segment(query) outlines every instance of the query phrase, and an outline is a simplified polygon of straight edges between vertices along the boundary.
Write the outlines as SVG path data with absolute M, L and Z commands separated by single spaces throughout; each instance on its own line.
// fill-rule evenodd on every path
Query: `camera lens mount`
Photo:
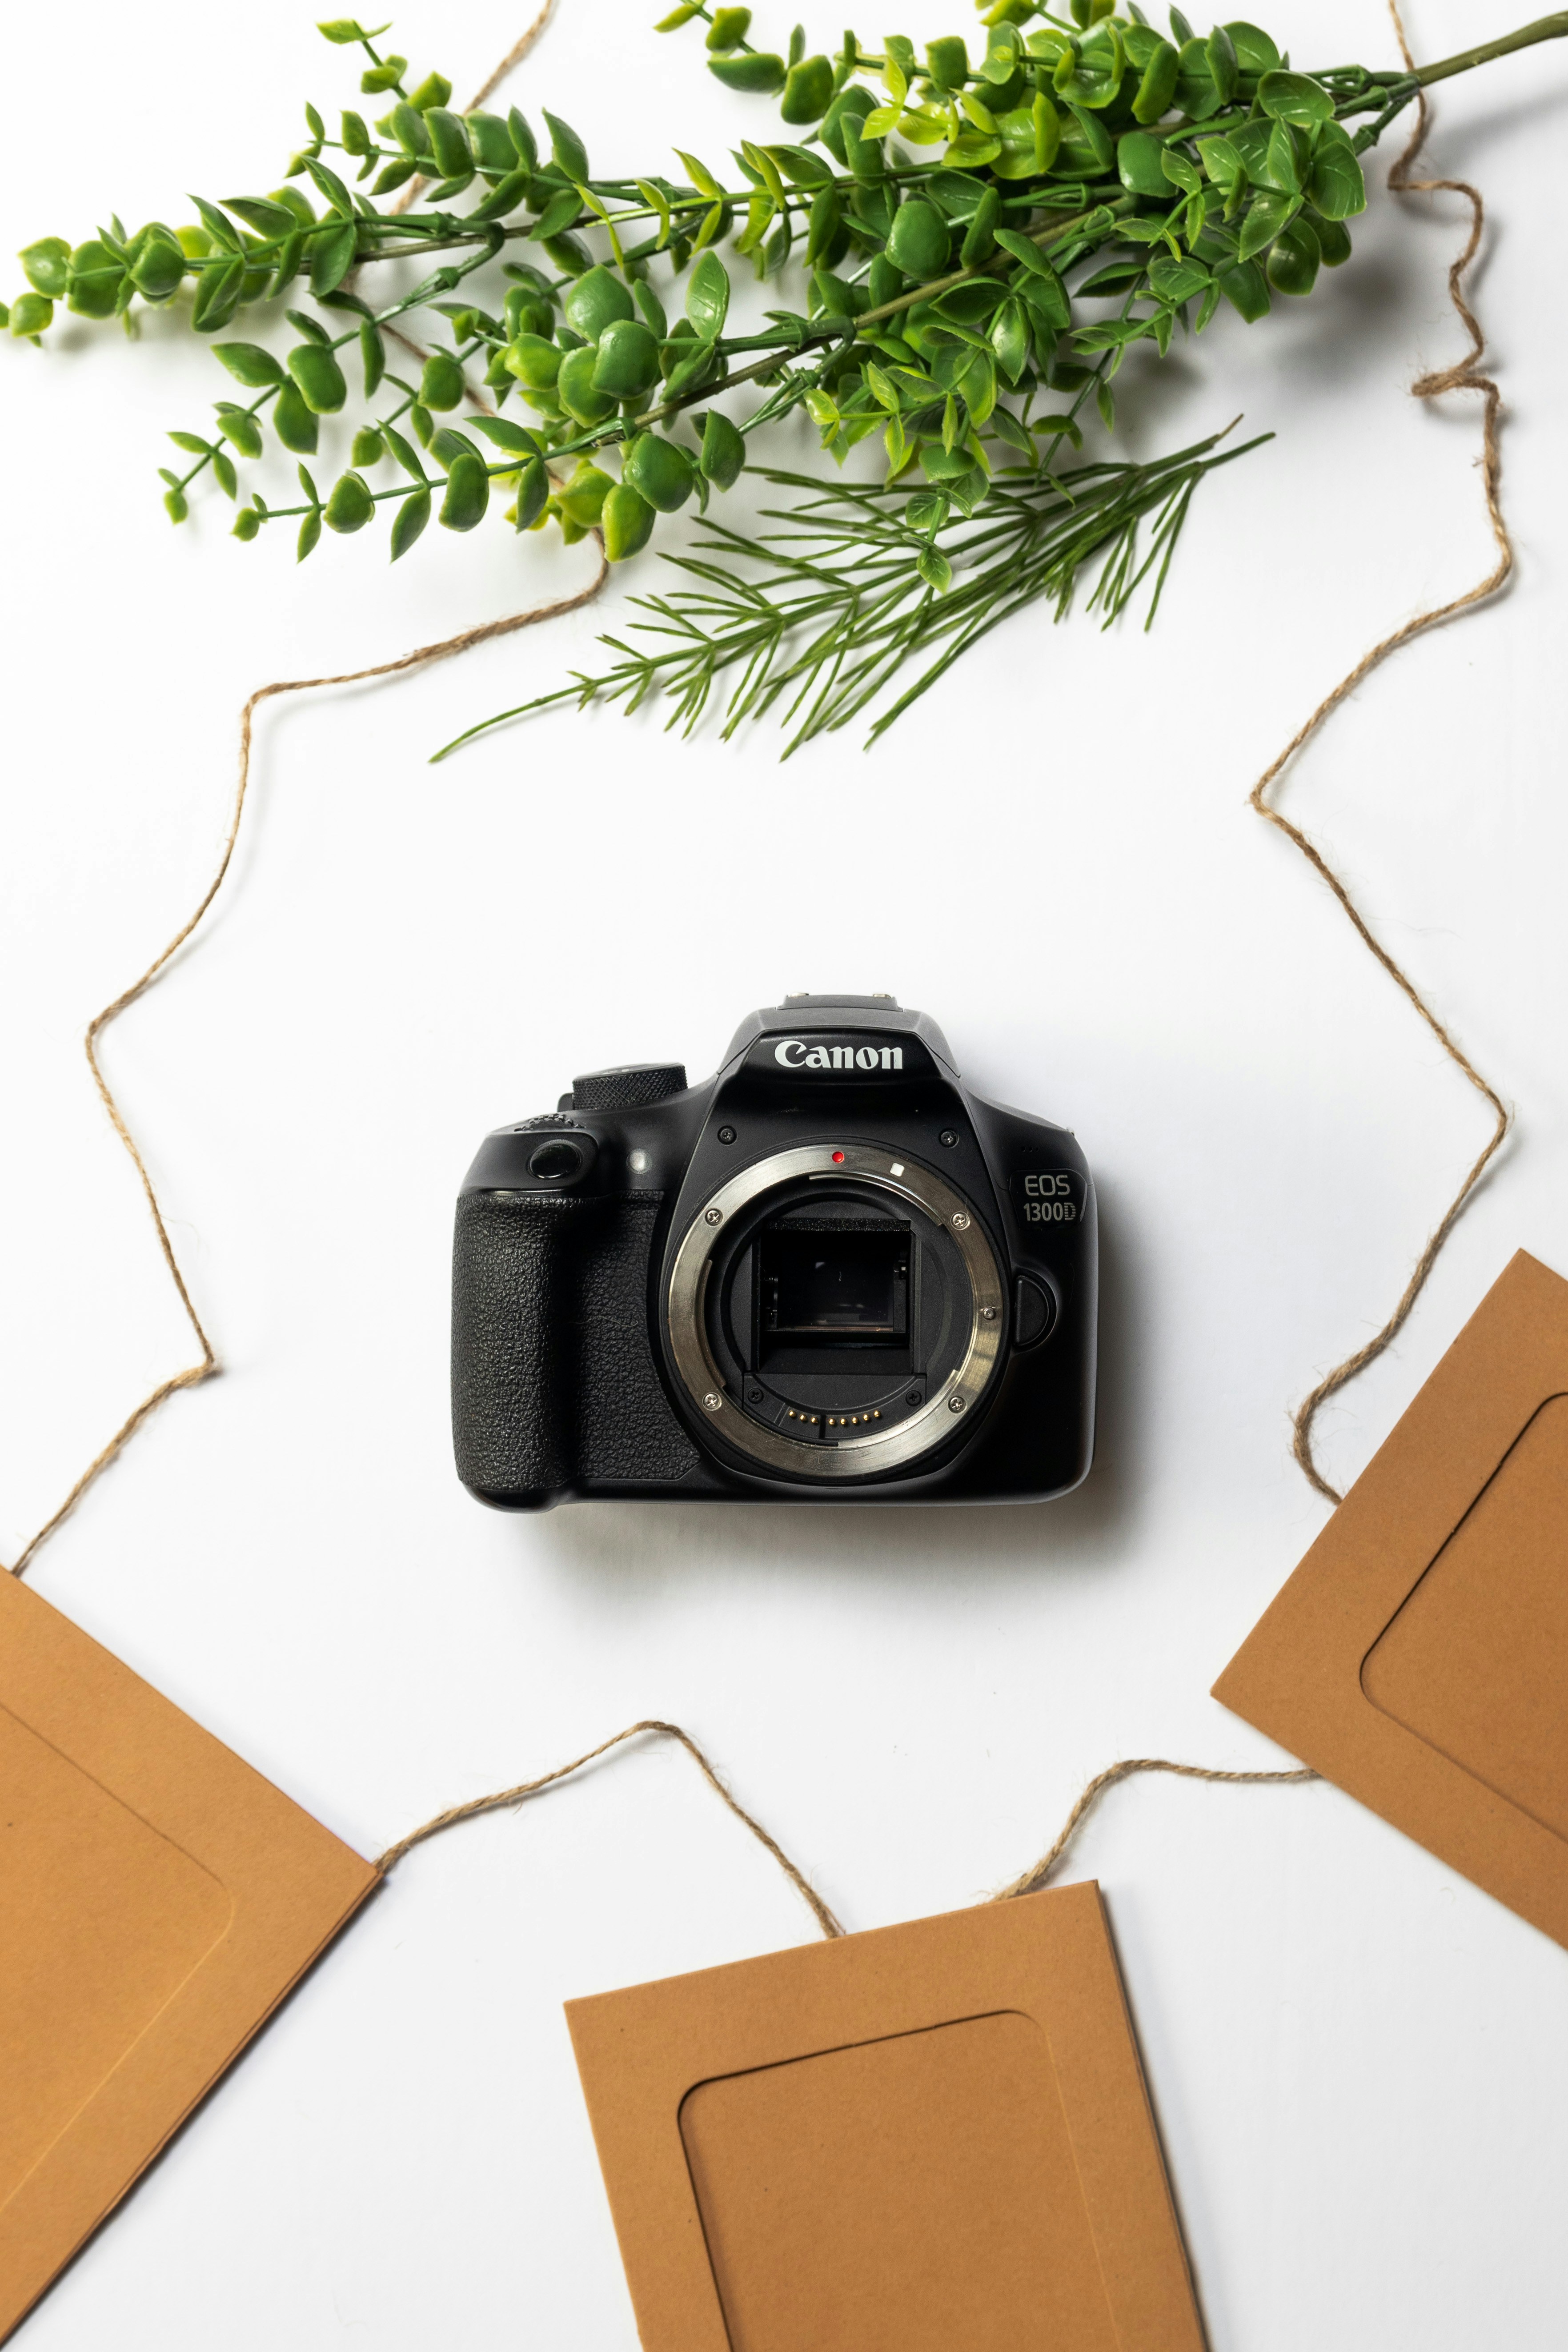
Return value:
M 814 1483 L 860 1479 L 909 1465 L 952 1438 L 984 1393 L 1000 1361 L 1005 1320 L 1005 1286 L 993 1246 L 972 1203 L 934 1171 L 884 1146 L 826 1142 L 785 1150 L 739 1171 L 697 1210 L 677 1250 L 665 1299 L 668 1349 L 677 1377 L 707 1431 L 764 1468 Z M 713 1328 L 737 1228 L 771 1244 L 771 1255 L 757 1256 L 758 1282 L 769 1284 L 767 1316 L 773 1329 L 840 1348 L 869 1343 L 865 1363 L 898 1363 L 898 1340 L 910 1332 L 909 1251 L 900 1252 L 875 1229 L 847 1234 L 826 1259 L 806 1264 L 791 1217 L 845 1195 L 888 1210 L 909 1228 L 910 1240 L 952 1268 L 952 1309 L 941 1363 L 918 1369 L 910 1362 L 891 1379 L 900 1417 L 879 1428 L 879 1412 L 816 1415 L 811 1439 L 793 1436 L 748 1405 L 763 1394 L 748 1371 L 738 1381 L 722 1362 Z

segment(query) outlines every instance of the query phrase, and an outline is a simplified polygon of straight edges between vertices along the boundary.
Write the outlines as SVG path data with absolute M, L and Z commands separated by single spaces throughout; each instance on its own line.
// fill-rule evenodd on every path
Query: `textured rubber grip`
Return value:
M 700 1471 L 700 1458 L 669 1407 L 655 1368 L 649 1337 L 649 1265 L 660 1203 L 658 1197 L 576 1199 L 565 1194 L 473 1193 L 458 1200 L 454 1248 L 452 1393 L 454 1444 L 458 1473 L 466 1486 L 487 1500 L 516 1507 L 537 1507 L 590 1485 L 667 1485 Z

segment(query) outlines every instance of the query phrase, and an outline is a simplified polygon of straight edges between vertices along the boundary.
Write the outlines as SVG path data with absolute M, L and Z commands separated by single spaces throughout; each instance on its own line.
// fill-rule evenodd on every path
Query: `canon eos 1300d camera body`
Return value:
M 458 1201 L 455 1244 L 453 1411 L 458 1475 L 483 1501 L 520 1510 L 586 1497 L 907 1502 L 1046 1499 L 1078 1485 L 1091 1462 L 1097 1321 L 1094 1193 L 1084 1157 L 1069 1131 L 970 1095 L 934 1023 L 883 997 L 797 996 L 747 1018 L 717 1076 L 690 1087 L 680 1066 L 623 1067 L 578 1078 L 556 1112 L 496 1131 L 484 1143 Z

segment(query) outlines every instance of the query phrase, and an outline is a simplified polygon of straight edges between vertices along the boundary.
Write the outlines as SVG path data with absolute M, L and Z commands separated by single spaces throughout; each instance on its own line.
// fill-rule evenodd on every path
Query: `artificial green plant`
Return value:
M 343 18 L 320 27 L 331 43 L 364 51 L 361 86 L 386 112 L 342 111 L 334 138 L 317 110 L 278 190 L 196 204 L 195 226 L 108 226 L 80 244 L 45 236 L 21 255 L 29 287 L 8 310 L 11 334 L 38 341 L 65 310 L 98 320 L 181 303 L 233 383 L 209 429 L 170 436 L 191 462 L 163 473 L 166 509 L 178 523 L 201 477 L 238 502 L 241 464 L 263 456 L 268 434 L 301 460 L 319 455 L 322 424 L 363 400 L 347 465 L 324 491 L 302 461 L 299 503 L 239 502 L 235 536 L 297 521 L 299 555 L 389 510 L 391 556 L 405 555 L 431 522 L 466 532 L 497 502 L 518 530 L 556 526 L 568 541 L 597 528 L 613 562 L 637 554 L 665 515 L 697 499 L 705 525 L 671 594 L 643 599 L 642 647 L 608 640 L 620 659 L 562 696 L 675 694 L 675 718 L 694 722 L 718 674 L 731 671 L 730 725 L 783 701 L 800 740 L 859 713 L 913 657 L 931 660 L 878 722 L 884 728 L 975 638 L 1038 596 L 1064 610 L 1086 565 L 1108 618 L 1149 578 L 1155 602 L 1196 483 L 1232 455 L 1210 440 L 1152 464 L 1079 459 L 1086 421 L 1115 431 L 1115 380 L 1130 352 L 1203 332 L 1223 302 L 1253 323 L 1345 261 L 1366 194 L 1360 159 L 1426 86 L 1568 29 L 1562 13 L 1420 71 L 1296 70 L 1268 33 L 1238 21 L 1200 34 L 1173 7 L 1168 36 L 1112 0 L 1073 0 L 1066 16 L 1027 0 L 994 0 L 976 38 L 844 40 L 834 53 L 754 47 L 751 9 L 685 0 L 658 28 L 701 37 L 709 70 L 742 100 L 776 103 L 785 136 L 742 139 L 729 176 L 678 149 L 683 176 L 599 177 L 580 131 L 546 110 L 542 143 L 521 110 L 454 112 L 449 82 L 377 47 L 385 31 Z M 802 413 L 836 460 L 874 438 L 886 461 L 880 486 L 752 467 L 785 499 L 752 537 L 709 513 L 764 427 Z M 760 325 L 731 332 L 731 268 L 743 263 L 773 294 Z M 374 265 L 407 257 L 433 264 L 410 293 L 376 301 Z M 242 312 L 293 331 L 286 350 L 226 332 Z M 438 346 L 407 365 L 405 328 Z

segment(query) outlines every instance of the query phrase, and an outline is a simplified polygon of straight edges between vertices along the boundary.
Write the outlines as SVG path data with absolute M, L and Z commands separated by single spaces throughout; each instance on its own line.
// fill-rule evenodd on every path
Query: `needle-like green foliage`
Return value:
M 632 707 L 662 688 L 689 726 L 719 672 L 741 666 L 727 723 L 782 707 L 800 740 L 858 716 L 908 662 L 931 658 L 877 732 L 979 635 L 1037 596 L 1064 606 L 1083 567 L 1101 565 L 1094 601 L 1113 615 L 1142 572 L 1132 551 L 1139 520 L 1151 514 L 1160 582 L 1196 482 L 1218 462 L 1209 445 L 1155 464 L 1064 466 L 1092 417 L 1115 429 L 1115 379 L 1130 351 L 1204 331 L 1223 301 L 1252 322 L 1350 257 L 1349 222 L 1367 202 L 1359 158 L 1426 85 L 1568 29 L 1562 13 L 1419 72 L 1296 71 L 1268 32 L 1238 20 L 1199 35 L 1173 6 L 1167 36 L 1114 0 L 1074 0 L 1061 16 L 1034 0 L 984 0 L 981 36 L 915 45 L 899 35 L 811 55 L 800 27 L 778 52 L 753 46 L 750 8 L 682 0 L 659 28 L 703 27 L 708 69 L 744 101 L 776 100 L 786 138 L 742 139 L 726 176 L 678 149 L 683 177 L 597 177 L 580 131 L 546 110 L 542 142 L 521 111 L 456 113 L 444 76 L 406 85 L 407 63 L 352 18 L 321 26 L 331 44 L 364 52 L 360 90 L 389 107 L 374 122 L 345 110 L 335 139 L 310 104 L 306 141 L 270 194 L 195 201 L 199 222 L 37 240 L 21 257 L 29 287 L 0 316 L 17 340 L 39 342 L 58 310 L 133 324 L 139 307 L 183 304 L 232 381 L 208 430 L 170 435 L 191 463 L 162 476 L 175 523 L 203 475 L 237 502 L 240 465 L 263 457 L 268 436 L 302 461 L 363 390 L 346 467 L 325 492 L 300 462 L 302 501 L 279 507 L 253 490 L 233 526 L 242 541 L 285 516 L 297 523 L 299 556 L 389 511 L 395 561 L 430 523 L 468 531 L 495 506 L 518 530 L 556 524 L 568 541 L 596 528 L 613 562 L 637 554 L 663 516 L 734 485 L 758 432 L 791 414 L 806 415 L 836 460 L 875 438 L 887 463 L 881 488 L 842 488 L 772 470 L 801 529 L 749 541 L 710 520 L 695 556 L 675 559 L 700 585 L 642 602 L 671 640 L 575 686 Z M 728 255 L 779 290 L 760 326 L 732 333 Z M 375 265 L 411 257 L 435 265 L 396 300 L 374 300 Z M 405 326 L 437 346 L 406 362 Z M 266 341 L 225 333 L 247 311 Z

